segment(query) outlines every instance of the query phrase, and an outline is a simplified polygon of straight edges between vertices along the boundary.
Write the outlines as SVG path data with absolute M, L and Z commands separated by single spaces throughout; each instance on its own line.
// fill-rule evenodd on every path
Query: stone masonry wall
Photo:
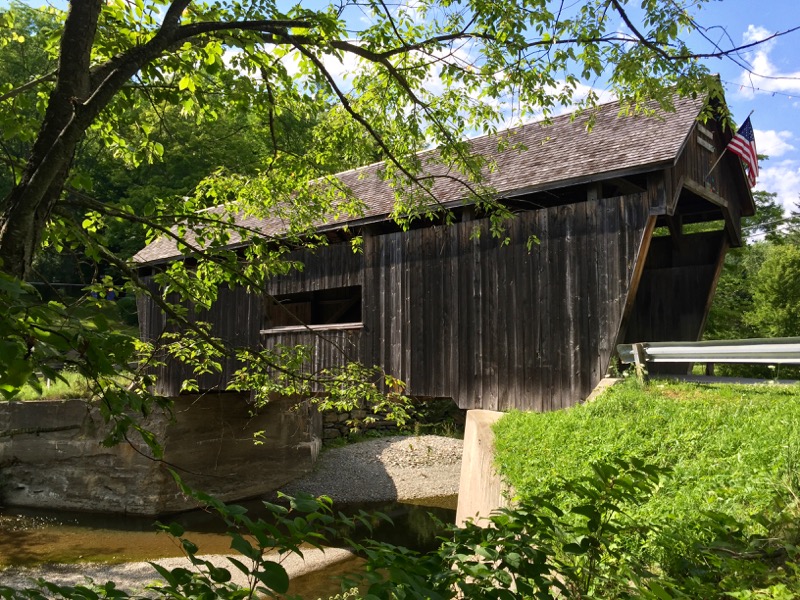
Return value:
M 101 416 L 83 400 L 0 403 L 0 498 L 6 506 L 15 506 L 114 513 L 157 515 L 189 509 L 195 506 L 194 502 L 180 493 L 167 468 L 174 468 L 189 486 L 208 492 L 225 501 L 239 500 L 268 493 L 311 470 L 321 444 L 321 418 L 307 403 L 294 410 L 289 399 L 271 402 L 255 416 L 245 394 L 207 394 L 200 397 L 182 396 L 175 399 L 172 419 L 163 414 L 154 414 L 144 423 L 161 441 L 164 451 L 164 462 L 150 459 L 143 443 L 123 444 L 109 448 L 100 445 L 108 430 Z M 254 434 L 263 431 L 260 445 L 254 444 Z

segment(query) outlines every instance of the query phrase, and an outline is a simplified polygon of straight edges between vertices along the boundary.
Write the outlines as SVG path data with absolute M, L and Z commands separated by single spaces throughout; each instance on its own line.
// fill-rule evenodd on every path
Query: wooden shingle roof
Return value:
M 496 190 L 500 197 L 508 198 L 531 192 L 568 186 L 662 168 L 674 164 L 703 106 L 703 99 L 685 99 L 675 98 L 675 112 L 659 112 L 654 116 L 619 116 L 619 104 L 614 102 L 599 106 L 594 112 L 595 123 L 590 133 L 587 129 L 589 114 L 582 114 L 573 120 L 569 114 L 557 117 L 548 125 L 538 122 L 508 130 L 497 135 L 509 136 L 510 146 L 502 151 L 498 151 L 498 139 L 494 136 L 479 137 L 469 141 L 472 152 L 483 156 L 496 165 L 496 169 L 486 175 L 485 184 Z M 388 218 L 394 207 L 395 193 L 379 175 L 383 162 L 338 174 L 338 178 L 366 207 L 363 215 L 349 224 Z M 180 254 L 173 239 L 162 237 L 140 251 L 133 259 L 143 264 L 170 259 Z M 436 178 L 432 190 L 438 202 L 446 205 L 463 201 L 467 195 L 464 185 L 455 178 Z M 282 219 L 260 219 L 245 216 L 239 223 L 273 236 L 287 230 Z M 426 175 L 448 175 L 445 165 L 428 163 Z M 344 226 L 345 220 L 321 225 L 325 228 Z M 431 156 L 433 151 L 427 151 L 422 157 Z M 516 145 L 525 146 L 525 150 L 517 150 Z

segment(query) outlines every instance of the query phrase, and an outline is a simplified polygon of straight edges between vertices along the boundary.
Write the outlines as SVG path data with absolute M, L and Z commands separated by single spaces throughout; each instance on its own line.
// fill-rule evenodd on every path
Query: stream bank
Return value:
M 411 503 L 419 502 L 428 506 L 444 503 L 453 507 L 459 483 L 462 440 L 437 436 L 405 436 L 388 438 L 380 438 L 329 450 L 323 453 L 314 472 L 283 488 L 288 493 L 305 492 L 330 495 L 336 503 L 373 502 L 377 501 Z M 118 565 L 85 563 L 62 565 L 46 564 L 31 568 L 14 567 L 0 571 L 0 584 L 13 586 L 28 585 L 32 578 L 43 577 L 57 582 L 82 581 L 85 575 L 99 581 L 114 580 L 121 589 L 137 589 L 155 577 L 155 571 L 145 562 L 128 562 Z M 323 580 L 330 579 L 330 571 L 334 571 L 353 558 L 347 550 L 332 548 L 323 553 L 311 552 L 306 562 L 301 561 L 290 573 L 293 578 Z M 223 555 L 200 544 L 201 553 L 214 552 L 212 560 L 223 565 L 229 564 Z M 396 531 L 408 532 L 408 525 L 398 521 Z M 304 591 L 303 598 L 317 598 L 316 592 Z M 335 584 L 328 584 L 327 588 L 335 592 Z M 308 573 L 315 573 L 314 577 L 302 578 Z M 181 557 L 166 560 L 185 561 Z M 348 565 L 357 568 L 357 561 Z M 159 534 L 169 542 L 167 535 Z

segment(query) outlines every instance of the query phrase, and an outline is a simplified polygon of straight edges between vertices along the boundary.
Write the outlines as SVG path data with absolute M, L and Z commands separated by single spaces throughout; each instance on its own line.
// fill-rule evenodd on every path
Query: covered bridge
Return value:
M 213 323 L 213 333 L 235 345 L 307 344 L 313 347 L 315 368 L 339 364 L 346 358 L 381 367 L 405 382 L 410 396 L 453 398 L 461 408 L 553 410 L 581 402 L 605 374 L 617 343 L 629 341 L 696 340 L 700 337 L 727 249 L 742 244 L 740 219 L 755 212 L 741 161 L 728 152 L 713 171 L 709 172 L 732 135 L 715 122 L 698 123 L 703 100 L 676 99 L 675 111 L 654 116 L 619 116 L 620 105 L 611 102 L 596 109 L 594 129 L 587 133 L 588 115 L 558 117 L 549 125 L 535 123 L 508 131 L 510 141 L 528 148 L 498 151 L 496 138 L 476 138 L 471 147 L 498 165 L 487 182 L 518 215 L 508 225 L 508 245 L 488 233 L 489 222 L 463 203 L 465 188 L 439 179 L 433 190 L 440 202 L 453 208 L 459 219 L 452 225 L 427 224 L 402 232 L 390 218 L 394 192 L 377 176 L 378 164 L 339 175 L 368 208 L 363 218 L 323 226 L 333 243 L 315 251 L 297 251 L 306 269 L 271 280 L 262 298 L 226 288 L 204 319 Z M 179 256 L 173 242 L 161 238 L 136 256 L 145 279 L 152 269 Z M 144 296 L 139 301 L 141 334 L 154 340 L 165 326 L 164 315 Z M 158 372 L 160 393 L 177 394 L 181 379 L 191 376 L 178 365 L 167 365 Z M 223 385 L 235 366 L 229 363 L 221 376 L 202 376 L 199 381 L 201 389 Z M 361 234 L 364 252 L 354 254 L 346 239 Z M 275 223 L 260 223 L 266 233 L 276 234 Z M 692 233 L 697 223 L 707 224 L 702 233 Z M 532 234 L 540 242 L 529 246 Z

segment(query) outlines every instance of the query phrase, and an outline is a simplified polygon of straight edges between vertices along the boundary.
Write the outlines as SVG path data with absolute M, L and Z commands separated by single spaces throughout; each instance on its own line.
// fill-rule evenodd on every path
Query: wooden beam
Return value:
M 679 215 L 666 215 L 665 220 L 675 247 L 680 251 L 683 238 L 683 220 L 682 215 L 678 214 Z
M 685 176 L 681 175 L 674 190 L 673 195 L 667 207 L 667 215 L 674 215 L 680 196 L 681 192 L 684 186 Z
M 686 178 L 683 183 L 688 190 L 715 205 L 728 210 L 728 203 L 726 199 L 720 196 L 711 190 L 691 179 Z
M 634 366 L 635 371 L 638 381 L 642 384 L 648 383 L 648 375 L 646 362 L 646 354 L 643 345 L 640 343 L 633 344 Z
M 649 215 L 659 215 L 666 214 L 668 209 L 667 204 L 666 175 L 665 171 L 656 171 L 647 175 L 647 183 L 650 208 Z
M 726 225 L 726 231 L 728 232 L 732 245 L 737 246 L 742 246 L 741 224 L 733 219 L 727 200 L 709 189 L 692 180 L 687 178 L 685 182 L 685 186 L 688 190 L 707 201 L 721 208 Z
M 613 348 L 615 348 L 624 338 L 627 326 L 630 318 L 649 252 L 650 246 L 655 228 L 657 216 L 651 215 L 648 218 L 637 255 L 630 284 L 626 298 L 619 330 Z
M 590 202 L 596 201 L 602 197 L 602 184 L 599 182 L 593 182 L 588 184 L 586 190 L 586 200 Z
M 363 328 L 363 322 L 353 322 L 349 323 L 321 324 L 290 326 L 279 326 L 260 330 L 260 335 L 267 335 L 287 333 L 295 333 L 316 332 L 350 330 L 359 330 Z
M 716 290 L 724 264 L 725 258 L 730 245 L 729 240 L 723 237 L 719 252 L 717 259 L 716 266 L 713 278 L 705 305 L 704 314 L 699 330 L 697 340 L 699 341 L 705 328 L 708 317 L 715 295 Z M 713 366 L 710 368 L 713 370 Z

